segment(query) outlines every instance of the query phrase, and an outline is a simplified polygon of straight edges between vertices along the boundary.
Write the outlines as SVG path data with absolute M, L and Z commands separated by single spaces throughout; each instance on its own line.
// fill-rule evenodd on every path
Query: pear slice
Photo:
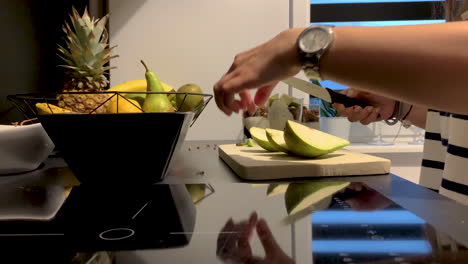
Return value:
M 268 184 L 253 183 L 249 184 L 253 187 L 262 187 L 268 185 Z
M 267 196 L 272 196 L 277 194 L 281 194 L 285 192 L 286 191 L 289 184 L 290 183 L 272 183 L 271 185 L 270 183 L 267 189 Z
M 284 137 L 284 132 L 280 130 L 268 128 L 265 129 L 268 141 L 270 142 L 272 146 L 280 151 L 285 153 L 289 153 L 288 147 L 286 144 Z
M 312 157 L 317 157 L 334 151 L 344 147 L 350 144 L 348 140 L 311 128 L 299 123 L 289 120 L 288 119 L 284 132 L 284 139 L 290 152 L 301 156 Z
M 264 149 L 273 152 L 275 152 L 280 151 L 274 147 L 269 141 L 266 135 L 266 130 L 263 128 L 255 127 L 251 127 L 249 130 L 250 133 L 252 137 L 258 145 Z
M 294 214 L 307 208 L 315 205 L 322 200 L 328 197 L 341 190 L 350 184 L 350 182 L 322 182 L 312 181 L 314 182 L 294 183 L 289 184 L 285 194 L 285 203 L 288 214 Z

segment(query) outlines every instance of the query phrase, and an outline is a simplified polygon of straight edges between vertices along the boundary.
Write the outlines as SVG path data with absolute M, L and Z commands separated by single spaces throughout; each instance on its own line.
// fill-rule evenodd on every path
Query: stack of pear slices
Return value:
M 288 120 L 283 131 L 275 129 L 265 128 L 251 127 L 249 131 L 252 137 L 257 144 L 264 149 L 271 152 L 283 152 L 290 155 L 314 158 L 327 154 L 342 148 L 350 144 L 348 140 L 329 134 L 319 130 L 308 127 L 300 123 L 294 121 Z

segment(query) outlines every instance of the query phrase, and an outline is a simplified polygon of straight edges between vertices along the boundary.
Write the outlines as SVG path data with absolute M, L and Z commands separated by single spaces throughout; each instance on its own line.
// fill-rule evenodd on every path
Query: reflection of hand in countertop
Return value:
M 386 208 L 387 207 L 392 204 L 392 201 L 387 198 L 376 191 L 368 187 L 364 184 L 360 183 L 352 183 L 347 187 L 346 191 L 353 193 L 349 198 L 345 199 L 345 202 L 350 205 L 350 207 L 357 211 L 372 211 Z
M 291 264 L 295 262 L 279 247 L 267 223 L 263 218 L 259 220 L 256 212 L 253 212 L 247 220 L 236 223 L 235 224 L 231 217 L 220 231 L 217 242 L 217 255 L 224 263 L 241 264 Z M 265 257 L 261 258 L 253 255 L 250 244 L 250 240 L 253 234 L 254 228 L 255 228 L 261 243 L 265 251 Z

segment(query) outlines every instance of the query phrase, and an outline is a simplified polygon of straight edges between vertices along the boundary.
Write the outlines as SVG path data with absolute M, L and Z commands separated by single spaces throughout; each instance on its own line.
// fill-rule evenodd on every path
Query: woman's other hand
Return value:
M 384 120 L 391 118 L 394 112 L 395 100 L 389 98 L 374 94 L 357 90 L 358 89 L 348 88 L 350 89 L 343 90 L 342 93 L 350 97 L 354 98 L 359 99 L 368 103 L 369 105 L 364 108 L 358 106 L 346 107 L 342 104 L 334 103 L 332 106 L 336 109 L 338 114 L 342 116 L 347 117 L 350 122 L 359 122 L 364 125 L 367 125 L 373 122 Z

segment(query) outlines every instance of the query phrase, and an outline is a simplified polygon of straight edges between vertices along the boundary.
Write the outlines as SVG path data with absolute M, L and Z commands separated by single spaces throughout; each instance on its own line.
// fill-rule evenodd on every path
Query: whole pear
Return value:
M 143 105 L 143 112 L 174 112 L 175 110 L 173 106 L 168 98 L 166 94 L 163 93 L 159 94 L 155 93 L 151 93 L 146 96 Z M 147 83 L 147 92 L 165 92 L 161 82 L 154 72 L 151 71 L 143 61 L 140 62 L 144 65 L 146 71 L 145 76 Z
M 196 84 L 190 83 L 182 86 L 176 91 L 179 93 L 181 93 L 176 95 L 176 102 L 178 110 L 178 111 L 183 112 L 192 111 L 202 104 L 204 99 L 202 95 L 198 95 L 186 94 L 187 93 L 195 93 L 202 94 L 202 89 Z

